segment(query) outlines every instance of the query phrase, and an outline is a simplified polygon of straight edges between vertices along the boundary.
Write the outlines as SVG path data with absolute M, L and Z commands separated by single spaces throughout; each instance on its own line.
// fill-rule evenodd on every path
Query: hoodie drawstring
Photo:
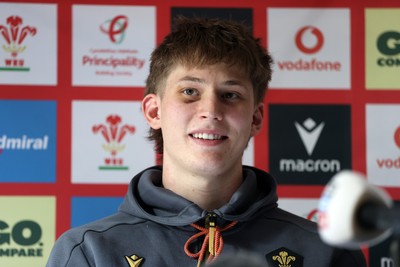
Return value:
M 198 258 L 198 262 L 197 267 L 199 267 L 203 261 L 204 257 L 207 252 L 207 244 L 208 246 L 208 250 L 209 254 L 207 262 L 211 262 L 214 259 L 219 256 L 222 251 L 223 247 L 223 240 L 221 232 L 225 231 L 231 228 L 238 223 L 237 221 L 233 221 L 227 225 L 225 227 L 221 228 L 215 225 L 215 221 L 210 221 L 207 227 L 202 227 L 193 223 L 190 225 L 200 231 L 192 236 L 188 239 L 184 246 L 184 250 L 187 255 L 192 258 Z M 192 242 L 204 234 L 204 240 L 200 250 L 195 253 L 190 252 L 189 247 Z

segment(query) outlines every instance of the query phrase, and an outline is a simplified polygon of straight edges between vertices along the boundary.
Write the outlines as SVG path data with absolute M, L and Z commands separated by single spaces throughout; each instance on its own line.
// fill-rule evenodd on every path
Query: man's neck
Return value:
M 172 168 L 168 164 L 164 164 L 163 169 L 163 184 L 164 188 L 168 189 L 181 196 L 193 202 L 203 209 L 206 210 L 212 210 L 217 209 L 226 204 L 243 181 L 242 166 L 228 173 L 216 175 L 201 175 L 201 173 L 195 173 L 177 168 Z

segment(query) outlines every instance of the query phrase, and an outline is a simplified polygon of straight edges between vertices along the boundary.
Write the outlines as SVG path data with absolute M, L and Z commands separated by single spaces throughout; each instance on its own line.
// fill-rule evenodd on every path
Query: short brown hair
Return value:
M 152 93 L 163 95 L 163 91 L 159 88 L 163 88 L 168 77 L 171 72 L 177 65 L 181 65 L 189 67 L 198 67 L 220 63 L 242 66 L 252 83 L 254 92 L 255 103 L 259 103 L 263 101 L 266 92 L 271 78 L 271 72 L 272 58 L 261 44 L 260 38 L 255 38 L 245 25 L 234 21 L 217 19 L 193 18 L 191 19 L 180 16 L 174 21 L 175 28 L 152 53 L 150 60 L 150 71 L 146 83 L 145 95 Z M 161 129 L 155 130 L 150 127 L 148 139 L 155 141 L 155 149 L 157 153 L 162 154 L 163 150 L 163 142 Z

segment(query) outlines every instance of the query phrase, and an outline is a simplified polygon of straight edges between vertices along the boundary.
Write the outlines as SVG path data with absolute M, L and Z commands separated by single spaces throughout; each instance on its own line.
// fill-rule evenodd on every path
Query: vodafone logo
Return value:
M 125 31 L 128 25 L 128 19 L 126 16 L 122 15 L 118 15 L 112 19 L 105 22 L 100 26 L 100 30 L 104 33 L 108 35 L 111 41 L 111 42 L 119 44 L 120 42 L 121 44 L 124 39 L 125 35 Z
M 379 158 L 376 160 L 377 164 L 380 169 L 400 169 L 400 157 L 396 157 L 398 158 Z M 400 126 L 395 130 L 394 135 L 394 141 L 397 147 L 400 148 Z
M 399 149 L 400 147 L 400 125 L 396 130 L 394 134 L 394 139 L 395 143 Z
M 324 37 L 321 31 L 317 28 L 313 26 L 305 26 L 300 29 L 297 33 L 295 37 L 295 43 L 298 49 L 302 52 L 306 54 L 314 54 L 318 52 L 322 47 L 324 43 Z
M 277 61 L 277 64 L 280 70 L 285 71 L 302 71 L 309 72 L 307 71 L 330 72 L 340 72 L 342 67 L 339 61 L 324 60 L 320 60 L 314 55 L 316 54 L 321 51 L 321 50 L 324 45 L 324 36 L 321 30 L 314 26 L 304 26 L 298 30 L 294 37 L 294 41 L 295 45 L 299 51 L 301 51 L 303 55 L 298 59 L 294 61 L 290 60 Z

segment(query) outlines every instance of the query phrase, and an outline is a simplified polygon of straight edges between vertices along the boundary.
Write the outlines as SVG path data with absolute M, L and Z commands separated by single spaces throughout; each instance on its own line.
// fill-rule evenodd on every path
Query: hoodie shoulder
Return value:
M 89 237 L 92 233 L 99 234 L 105 234 L 109 231 L 114 229 L 120 226 L 141 224 L 145 221 L 122 212 L 119 212 L 112 215 L 90 223 L 70 229 L 63 233 L 57 240 L 52 250 L 46 267 L 59 266 L 71 267 L 75 266 L 71 260 L 77 261 L 84 266 L 84 262 L 87 262 L 87 257 L 81 247 L 86 243 L 91 242 Z M 90 267 L 90 264 L 86 265 Z
M 273 210 L 271 214 L 267 214 L 268 217 L 271 216 L 271 218 L 282 221 L 295 227 L 297 227 L 314 234 L 318 234 L 317 229 L 317 225 L 316 223 L 299 216 L 284 210 L 280 208 L 277 208 Z

